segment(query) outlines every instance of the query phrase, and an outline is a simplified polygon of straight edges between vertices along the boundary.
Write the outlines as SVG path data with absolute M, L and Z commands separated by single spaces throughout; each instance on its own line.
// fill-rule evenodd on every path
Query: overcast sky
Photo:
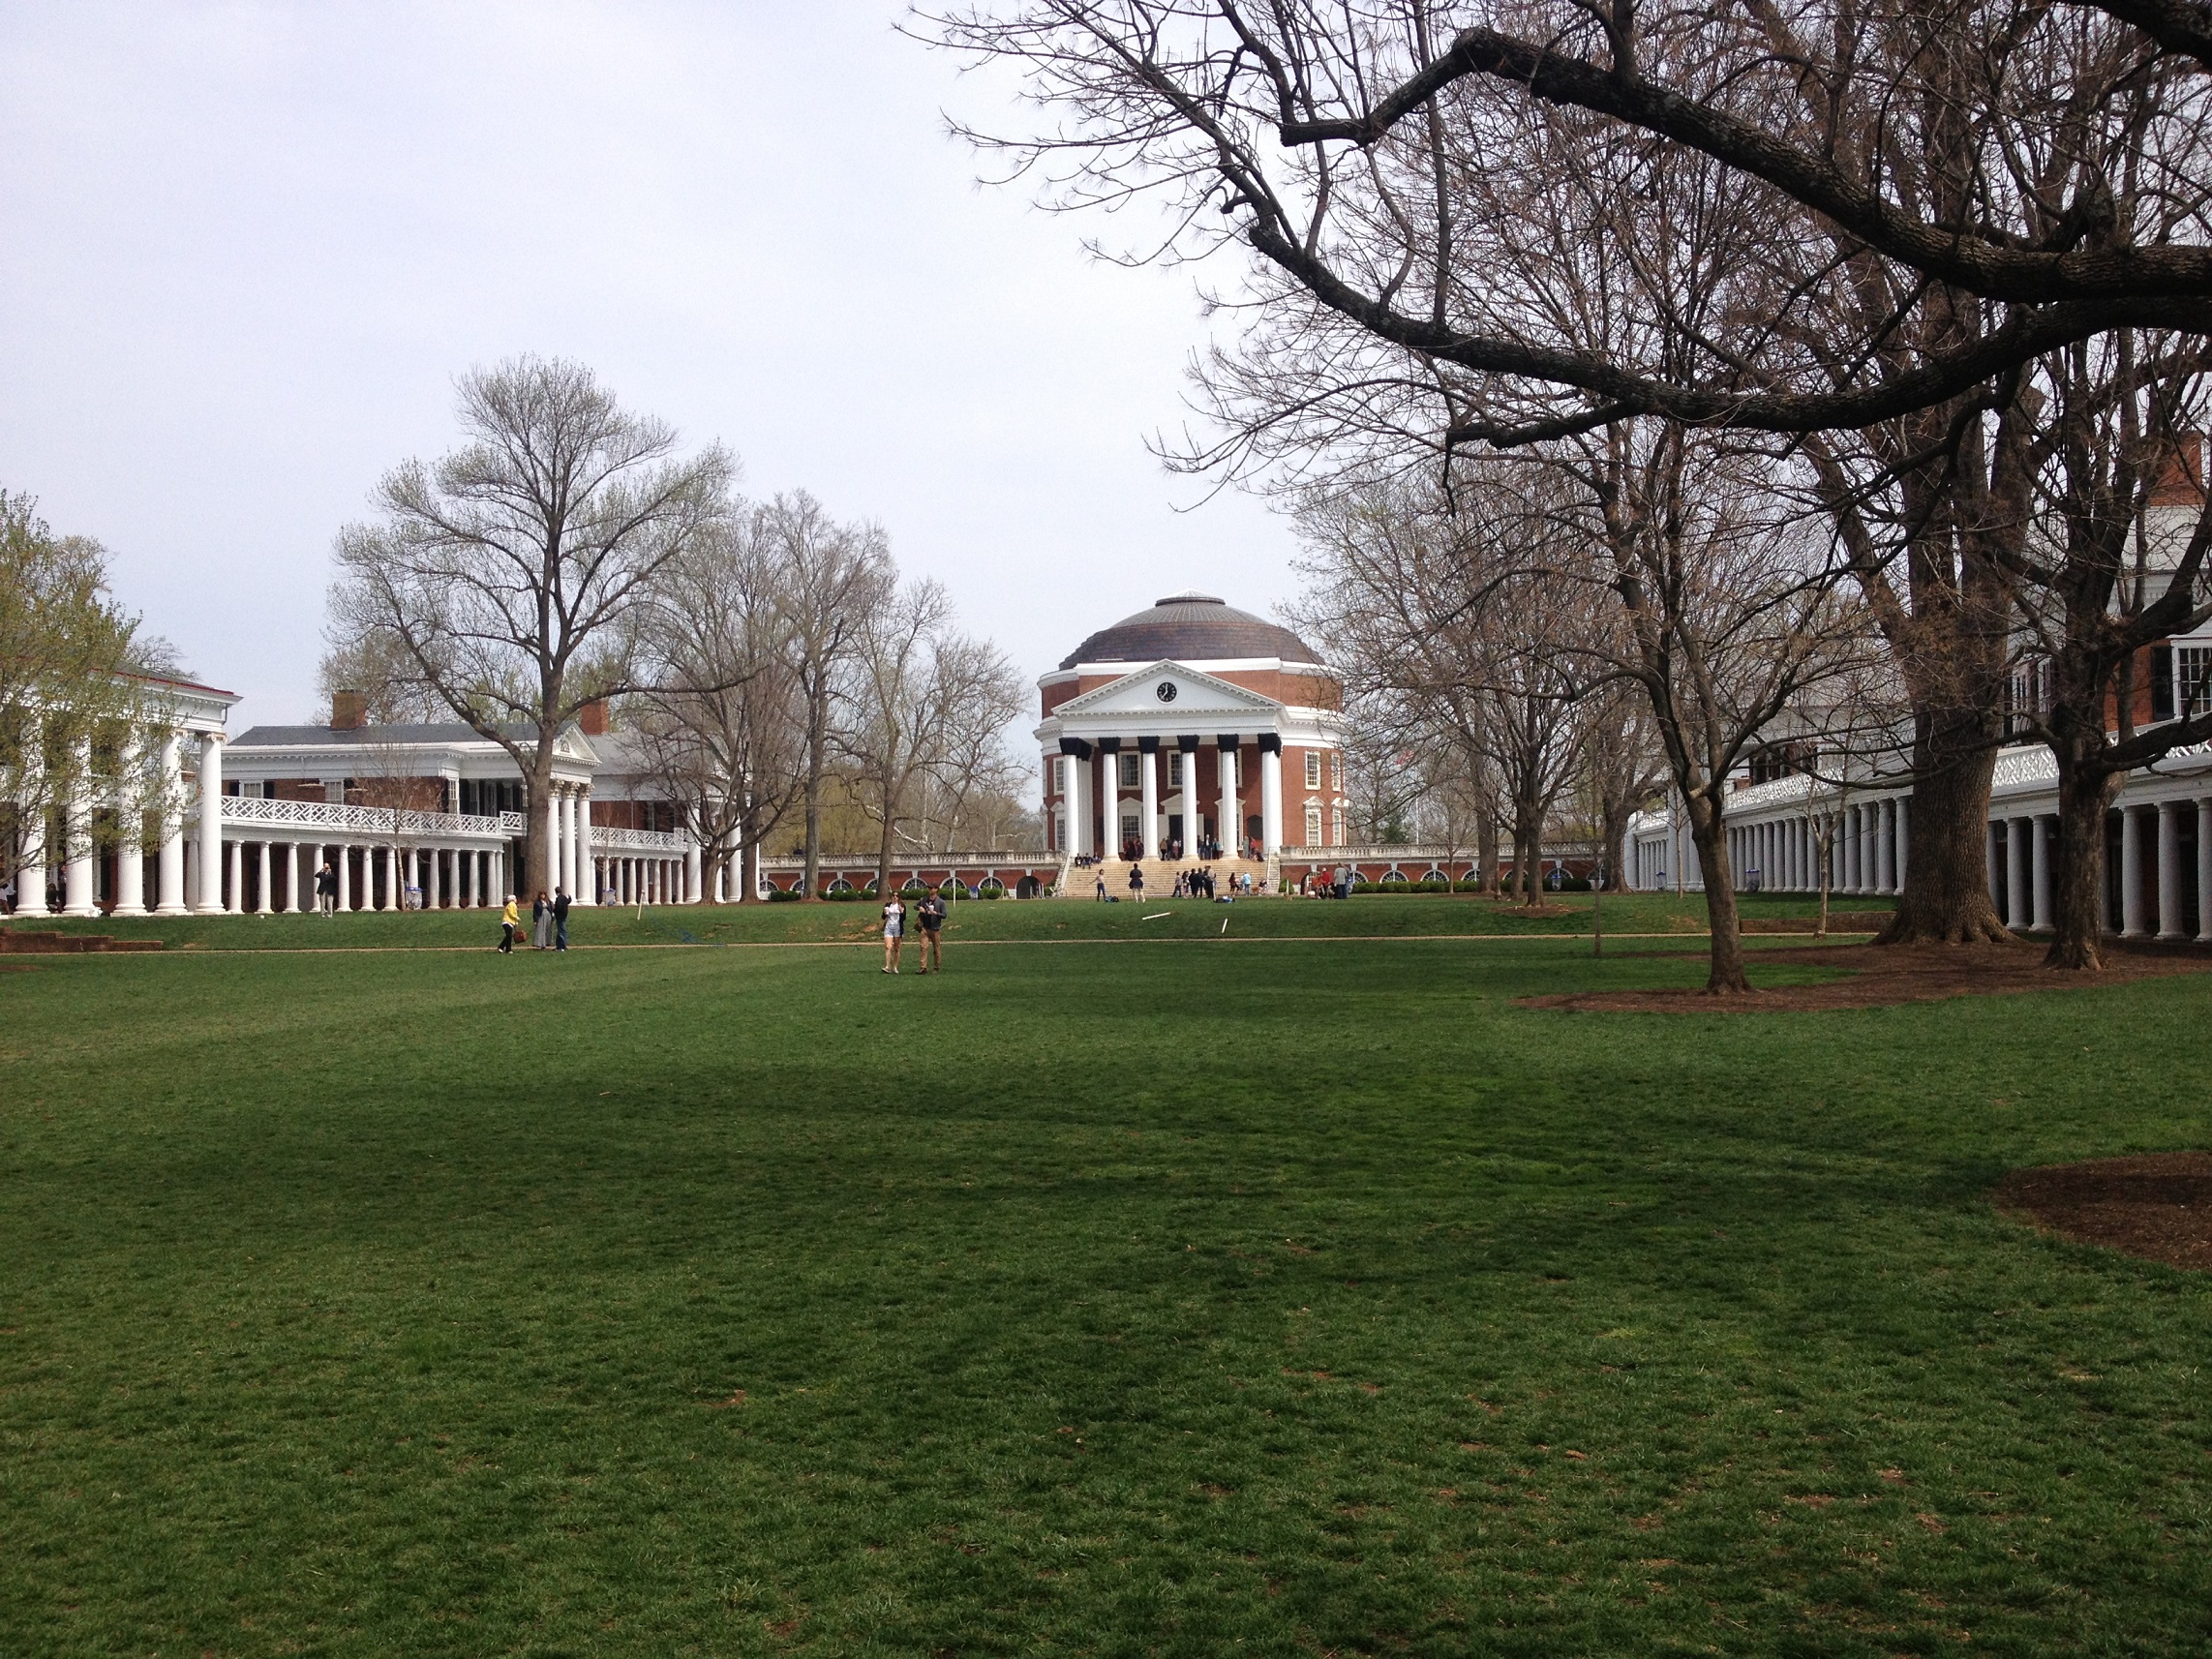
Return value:
M 943 579 L 971 627 L 995 637 L 1033 679 L 1094 628 L 1194 585 L 1263 614 L 1291 591 L 1286 527 L 1255 499 L 1166 474 L 1145 440 L 1184 423 L 1185 366 L 1206 336 L 1191 272 L 1129 271 L 1085 256 L 1082 223 L 1035 211 L 1022 191 L 977 188 L 978 158 L 944 133 L 944 110 L 990 116 L 1005 91 L 892 31 L 900 8 L 884 0 L 205 4 L 0 3 L 0 485 L 33 494 L 56 528 L 97 536 L 113 551 L 119 594 L 205 679 L 247 696 L 231 727 L 318 716 L 313 690 L 333 535 L 395 461 L 450 447 L 453 376 L 523 350 L 587 361 L 629 404 L 739 454 L 748 494 L 806 487 L 841 515 L 880 520 L 904 569 Z

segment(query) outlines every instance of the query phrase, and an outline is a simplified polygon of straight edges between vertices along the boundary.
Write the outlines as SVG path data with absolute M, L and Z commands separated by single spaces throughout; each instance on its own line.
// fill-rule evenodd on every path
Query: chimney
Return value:
M 361 691 L 353 689 L 341 689 L 334 692 L 332 709 L 331 725 L 334 730 L 353 730 L 362 728 L 367 724 L 365 696 Z
M 608 731 L 608 714 L 607 702 L 603 697 L 585 703 L 580 709 L 578 717 L 581 731 L 588 736 L 603 736 Z

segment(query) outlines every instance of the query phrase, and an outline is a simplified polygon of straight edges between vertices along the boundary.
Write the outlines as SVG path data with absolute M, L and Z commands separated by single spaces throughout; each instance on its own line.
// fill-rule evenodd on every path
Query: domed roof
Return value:
M 1167 658 L 1188 663 L 1239 658 L 1277 658 L 1287 661 L 1319 663 L 1321 658 L 1290 630 L 1228 606 L 1219 597 L 1185 591 L 1157 600 L 1154 605 L 1086 638 L 1058 667 L 1065 672 L 1083 662 L 1149 662 Z

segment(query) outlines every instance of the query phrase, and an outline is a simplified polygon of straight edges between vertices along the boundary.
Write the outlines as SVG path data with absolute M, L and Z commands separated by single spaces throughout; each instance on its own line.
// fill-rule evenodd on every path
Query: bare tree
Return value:
M 882 528 L 870 524 L 838 524 L 809 494 L 797 492 L 778 496 L 760 509 L 757 533 L 778 564 L 778 590 L 789 660 L 800 697 L 804 758 L 804 893 L 809 900 L 818 897 L 824 783 L 836 752 L 837 693 L 842 679 L 854 666 L 863 642 L 893 591 L 896 576 Z
M 701 843 L 710 872 L 722 870 L 736 853 L 742 862 L 731 883 L 740 903 L 758 898 L 760 846 L 799 803 L 807 782 L 804 710 L 786 603 L 786 574 L 779 539 L 767 533 L 765 515 L 743 512 L 669 562 L 656 588 L 647 637 L 655 669 L 632 703 L 632 730 L 654 776 Z
M 666 565 L 724 522 L 735 464 L 717 445 L 678 460 L 676 433 L 660 421 L 626 413 L 586 367 L 570 362 L 524 357 L 460 378 L 458 415 L 469 442 L 432 466 L 410 459 L 386 475 L 375 493 L 379 523 L 348 526 L 337 539 L 340 579 L 332 589 L 330 644 L 340 650 L 397 651 L 453 714 L 508 753 L 527 779 L 531 818 L 526 887 L 551 889 L 552 772 L 557 737 L 587 703 L 630 691 L 635 685 L 641 607 Z

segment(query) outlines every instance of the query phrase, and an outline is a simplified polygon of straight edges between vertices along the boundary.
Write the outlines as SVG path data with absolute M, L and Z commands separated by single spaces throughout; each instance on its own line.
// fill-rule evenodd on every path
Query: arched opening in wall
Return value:
M 840 875 L 833 879 L 826 890 L 833 894 L 838 894 L 851 892 L 855 890 L 850 882 L 844 876 Z
M 1007 890 L 1004 883 L 994 876 L 987 877 L 976 888 L 977 893 L 993 892 L 1003 895 Z
M 1385 887 L 1405 887 L 1410 885 L 1409 877 L 1400 869 L 1394 867 L 1383 875 L 1378 885 Z

